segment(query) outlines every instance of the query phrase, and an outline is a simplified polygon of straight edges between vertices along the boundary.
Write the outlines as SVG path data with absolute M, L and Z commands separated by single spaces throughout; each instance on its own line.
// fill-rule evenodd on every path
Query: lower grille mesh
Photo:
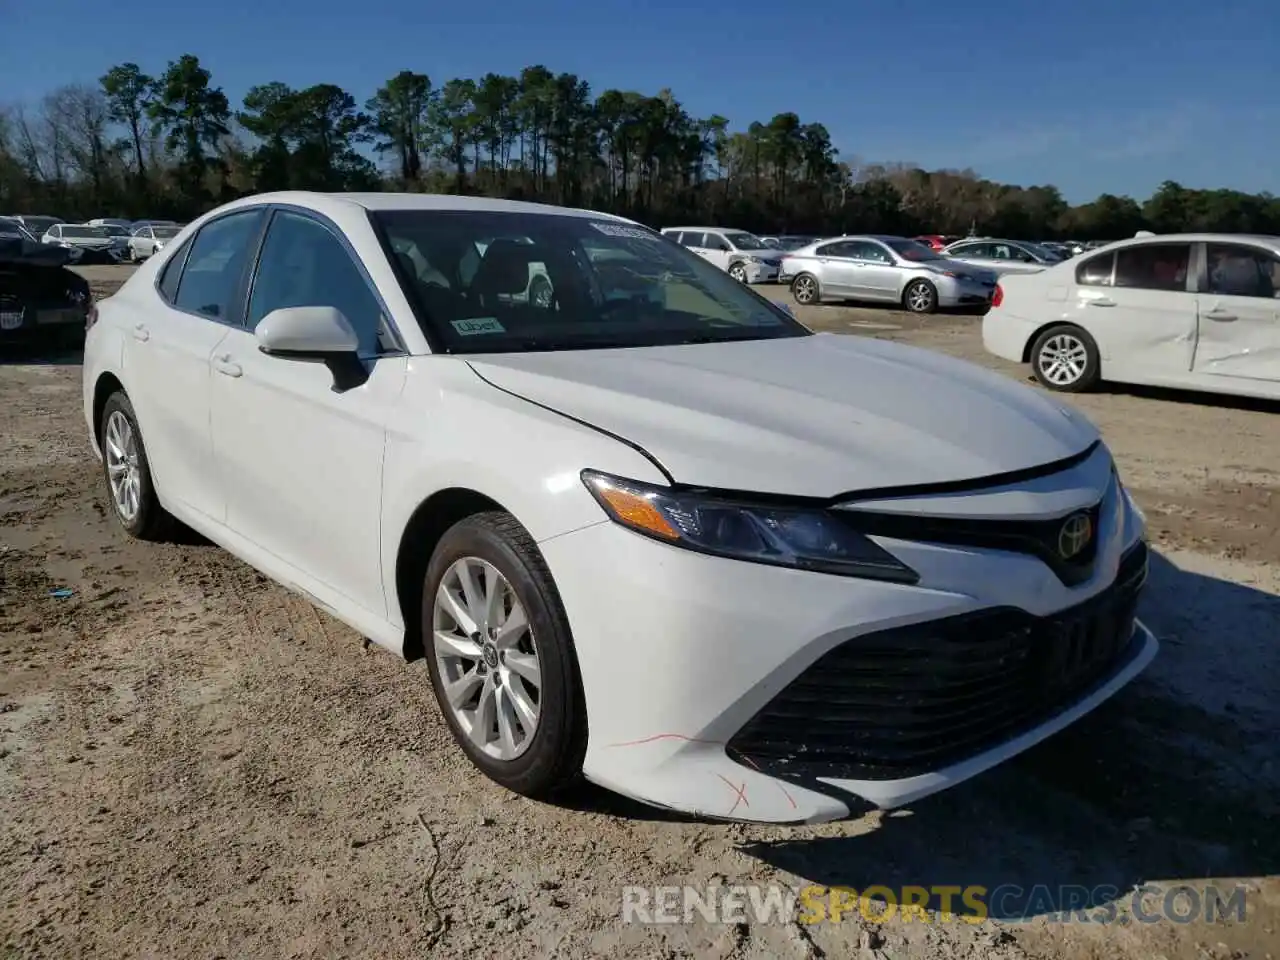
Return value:
M 1137 600 L 1147 572 L 1147 547 L 1140 543 L 1122 559 L 1116 583 L 1103 593 L 1071 609 L 1043 619 L 1013 608 L 1000 608 L 855 638 L 833 649 L 806 670 L 739 731 L 729 743 L 729 751 L 752 765 L 782 773 L 865 779 L 895 779 L 942 768 L 974 756 L 1033 727 L 1080 699 L 1129 656 Z

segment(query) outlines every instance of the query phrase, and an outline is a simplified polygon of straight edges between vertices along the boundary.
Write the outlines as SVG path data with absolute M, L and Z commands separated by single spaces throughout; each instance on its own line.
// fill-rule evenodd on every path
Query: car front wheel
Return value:
M 729 267 L 728 272 L 731 277 L 739 282 L 743 283 L 747 283 L 747 278 L 745 266 L 741 263 L 735 263 Z
M 438 702 L 455 740 L 481 772 L 508 789 L 529 797 L 547 796 L 575 781 L 580 774 L 586 741 L 585 707 L 566 615 L 546 564 L 528 532 L 509 514 L 494 511 L 474 515 L 455 524 L 442 536 L 429 562 L 424 585 L 423 626 L 430 677 Z
M 936 311 L 938 303 L 937 289 L 927 280 L 917 280 L 911 282 L 906 288 L 903 295 L 903 303 L 908 311 L 917 314 L 930 314 Z

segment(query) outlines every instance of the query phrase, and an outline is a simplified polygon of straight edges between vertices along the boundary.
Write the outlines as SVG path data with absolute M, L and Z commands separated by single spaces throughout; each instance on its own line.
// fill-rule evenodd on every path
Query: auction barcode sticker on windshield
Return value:
M 465 336 L 488 334 L 498 334 L 507 332 L 501 323 L 494 317 L 479 317 L 451 321 L 452 325 L 458 334 Z
M 603 234 L 614 237 L 634 239 L 640 239 L 652 241 L 660 239 L 659 235 L 638 227 L 617 223 L 591 221 L 591 224 L 595 229 Z

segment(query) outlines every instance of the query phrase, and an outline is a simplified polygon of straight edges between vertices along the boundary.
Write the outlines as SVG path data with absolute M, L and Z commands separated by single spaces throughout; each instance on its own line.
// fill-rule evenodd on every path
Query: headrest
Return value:
M 489 244 L 481 261 L 471 286 L 482 293 L 515 295 L 524 292 L 529 284 L 531 263 L 535 262 L 536 249 L 533 245 L 520 243 L 507 239 L 499 239 Z

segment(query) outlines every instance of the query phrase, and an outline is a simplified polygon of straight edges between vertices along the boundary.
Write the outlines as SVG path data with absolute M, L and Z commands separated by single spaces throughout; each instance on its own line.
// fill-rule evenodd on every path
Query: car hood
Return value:
M 944 260 L 923 262 L 917 265 L 938 273 L 952 273 L 979 281 L 994 282 L 998 279 L 998 274 L 993 270 L 982 267 L 957 258 L 949 258 Z
M 807 337 L 713 344 L 475 356 L 468 358 L 475 372 L 495 386 L 635 443 L 655 458 L 678 483 L 732 490 L 827 498 L 854 491 L 984 478 L 1063 460 L 1084 450 L 1099 437 L 1092 423 L 1036 391 L 985 369 L 932 352 L 880 340 L 818 333 Z

